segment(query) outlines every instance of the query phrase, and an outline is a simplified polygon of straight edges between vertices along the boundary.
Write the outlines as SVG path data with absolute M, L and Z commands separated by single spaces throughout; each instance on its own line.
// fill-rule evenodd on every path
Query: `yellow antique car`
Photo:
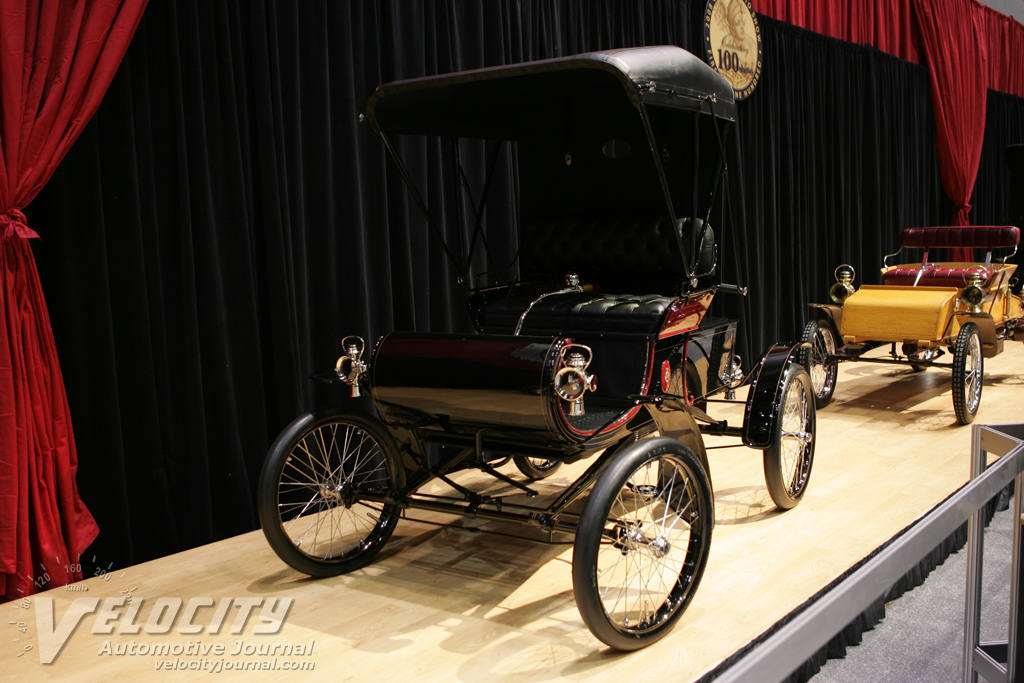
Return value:
M 853 286 L 854 268 L 845 264 L 836 269 L 836 281 L 829 294 L 834 304 L 810 304 L 814 315 L 804 328 L 802 341 L 810 343 L 802 352 L 802 362 L 810 373 L 816 405 L 820 408 L 830 403 L 836 386 L 838 362 L 851 361 L 910 365 L 916 372 L 937 366 L 952 369 L 953 401 L 956 418 L 962 425 L 974 421 L 982 394 L 983 358 L 999 355 L 1006 341 L 1024 341 L 1024 305 L 1019 278 L 1012 277 L 1017 266 L 1006 261 L 1016 253 L 1021 230 L 1013 226 L 907 228 L 901 233 L 900 250 L 884 258 L 882 272 L 883 285 Z M 984 262 L 930 262 L 929 251 L 939 249 L 972 248 L 987 250 Z M 905 249 L 923 250 L 921 262 L 887 265 Z M 890 344 L 889 357 L 864 357 L 867 351 Z M 1001 262 L 993 263 L 993 251 L 1007 252 Z M 952 363 L 936 361 L 948 350 L 953 356 Z

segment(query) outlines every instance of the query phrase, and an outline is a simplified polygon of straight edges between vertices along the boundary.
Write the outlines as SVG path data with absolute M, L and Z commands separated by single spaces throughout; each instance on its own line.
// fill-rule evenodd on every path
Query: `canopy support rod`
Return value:
M 458 283 L 466 282 L 466 275 L 458 261 L 452 253 L 434 221 L 407 168 L 395 149 L 386 133 L 378 128 L 378 133 L 382 140 L 389 155 L 395 163 L 401 176 L 421 213 L 424 217 L 432 234 L 437 238 L 449 260 L 458 273 Z
M 464 170 L 460 164 L 459 168 L 461 180 L 466 192 L 469 196 L 471 205 L 475 215 L 475 222 L 465 266 L 466 271 L 468 274 L 478 238 L 482 241 L 488 268 L 493 269 L 494 265 L 487 240 L 482 228 L 482 222 L 498 160 L 501 155 L 501 146 L 502 142 L 499 140 L 494 142 L 494 149 L 481 194 L 480 204 L 478 208 L 473 200 L 472 195 Z
M 461 159 L 461 152 L 459 139 L 453 135 L 450 140 L 452 151 L 452 164 L 453 176 L 456 180 L 454 190 L 456 207 L 460 261 L 468 274 L 468 260 L 465 249 L 464 227 L 465 223 L 465 211 L 463 195 L 464 190 L 457 180 L 464 177 Z M 472 205 L 472 195 L 469 201 Z
M 689 263 L 679 230 L 677 228 L 677 219 L 660 153 L 654 133 L 644 105 L 641 101 L 638 106 L 654 163 L 656 167 L 660 184 L 668 209 L 671 222 L 671 226 L 680 254 L 687 280 L 689 281 L 692 277 Z

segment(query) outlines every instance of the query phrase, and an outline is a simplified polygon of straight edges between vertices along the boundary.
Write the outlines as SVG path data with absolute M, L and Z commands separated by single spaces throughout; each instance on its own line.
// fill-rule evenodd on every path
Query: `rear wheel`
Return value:
M 763 461 L 766 484 L 773 502 L 781 509 L 790 509 L 797 505 L 805 492 L 810 476 L 813 462 L 815 425 L 816 418 L 814 401 L 812 397 L 812 382 L 803 368 L 796 364 L 791 364 L 785 373 L 781 389 L 771 445 L 764 452 Z
M 551 475 L 562 465 L 561 461 L 546 458 L 515 455 L 513 460 L 517 468 L 526 476 L 531 479 L 536 480 L 542 479 Z
M 809 343 L 811 347 L 800 350 L 799 362 L 808 371 L 816 408 L 823 408 L 831 402 L 834 393 L 837 377 L 838 363 L 834 360 L 828 360 L 829 356 L 835 353 L 837 347 L 836 338 L 830 326 L 825 322 L 816 319 L 808 322 L 803 331 L 802 342 Z
M 394 531 L 400 511 L 397 505 L 382 502 L 386 494 L 402 489 L 404 475 L 398 461 L 397 448 L 387 431 L 378 421 L 358 413 L 309 413 L 294 420 L 273 443 L 264 463 L 259 483 L 257 505 L 262 530 L 275 553 L 292 568 L 315 577 L 336 575 L 362 567 L 373 559 Z
M 980 335 L 976 324 L 968 322 L 961 328 L 955 343 L 952 373 L 953 397 L 954 410 L 958 421 L 962 424 L 970 424 L 975 418 L 981 400 L 983 373 L 983 356 Z
M 621 452 L 597 481 L 583 510 L 575 540 L 572 566 L 574 595 L 583 620 L 596 637 L 614 649 L 637 650 L 663 637 L 689 604 L 698 587 L 708 559 L 713 523 L 713 502 L 708 478 L 698 458 L 689 448 L 674 439 L 659 437 L 636 442 Z
M 914 358 L 925 361 L 931 361 L 936 358 L 941 354 L 941 350 L 936 348 L 930 348 L 920 349 L 917 343 L 904 343 L 901 348 L 903 355 L 913 360 Z M 911 362 L 910 365 L 914 372 L 925 372 L 929 366 L 918 363 Z

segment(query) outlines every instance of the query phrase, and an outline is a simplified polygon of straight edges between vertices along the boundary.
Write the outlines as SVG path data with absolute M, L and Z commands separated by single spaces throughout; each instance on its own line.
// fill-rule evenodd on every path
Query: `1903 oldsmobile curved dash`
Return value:
M 694 596 L 708 558 L 715 511 L 702 432 L 734 437 L 762 453 L 768 490 L 780 509 L 797 505 L 807 486 L 813 461 L 815 416 L 809 378 L 796 359 L 800 345 L 773 345 L 744 378 L 733 350 L 736 322 L 707 315 L 715 293 L 741 289 L 718 282 L 711 219 L 718 214 L 726 136 L 736 115 L 731 86 L 699 59 L 677 47 L 648 47 L 594 53 L 384 84 L 370 97 L 364 119 L 379 134 L 434 233 L 440 234 L 393 143 L 396 134 L 448 137 L 458 187 L 466 182 L 458 160 L 464 140 L 488 140 L 490 160 L 499 155 L 514 167 L 518 196 L 518 252 L 515 275 L 471 289 L 468 303 L 475 334 L 393 332 L 382 337 L 366 360 L 362 338 L 348 336 L 331 378 L 373 398 L 374 415 L 339 409 L 302 415 L 284 430 L 269 450 L 258 488 L 261 526 L 276 553 L 298 571 L 319 577 L 351 571 L 372 561 L 406 509 L 422 509 L 522 523 L 575 535 L 572 573 L 575 598 L 584 621 L 598 638 L 617 649 L 637 649 L 663 636 Z M 584 473 L 544 506 L 529 506 L 536 482 L 565 463 L 592 459 Z M 742 427 L 708 416 L 708 404 L 748 383 Z M 505 493 L 493 494 L 458 482 L 468 468 L 502 481 Z M 492 175 L 486 176 L 481 199 L 465 211 L 478 229 Z M 473 257 L 447 251 L 464 280 Z M 422 492 L 426 483 L 444 482 L 449 494 Z M 498 470 L 511 457 L 520 474 Z
M 830 295 L 835 305 L 811 304 L 814 315 L 804 328 L 803 339 L 806 344 L 801 359 L 811 374 L 816 405 L 820 408 L 830 403 L 835 390 L 838 362 L 853 361 L 908 365 L 918 372 L 934 367 L 952 370 L 954 414 L 961 425 L 973 422 L 981 402 L 984 359 L 1001 353 L 1005 341 L 1024 341 L 1024 303 L 1020 279 L 1013 276 L 1017 265 L 1007 262 L 1017 249 L 1021 234 L 1018 226 L 936 226 L 906 228 L 901 232 L 900 249 L 883 260 L 882 285 L 853 286 L 854 268 L 845 264 L 838 267 Z M 931 262 L 928 255 L 936 250 L 956 247 L 986 250 L 984 262 Z M 923 251 L 922 261 L 891 265 L 887 263 L 905 248 Z M 870 350 L 889 345 L 889 358 L 863 356 Z M 947 349 L 952 355 L 952 363 L 937 362 Z M 1003 252 L 1002 263 L 993 262 L 993 251 Z

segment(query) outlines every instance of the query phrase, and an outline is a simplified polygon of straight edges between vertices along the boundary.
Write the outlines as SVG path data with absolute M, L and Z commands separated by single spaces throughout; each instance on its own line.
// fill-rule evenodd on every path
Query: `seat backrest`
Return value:
M 902 247 L 929 248 L 973 248 L 992 249 L 1016 246 L 1019 242 L 1020 232 L 1016 226 L 935 226 L 933 227 L 923 227 L 905 228 L 901 234 L 900 243 Z
M 594 283 L 609 293 L 652 294 L 673 294 L 686 276 L 670 218 L 662 215 L 630 218 L 614 217 L 583 219 L 577 218 L 541 219 L 525 222 L 521 228 L 519 257 L 522 277 L 525 281 L 548 278 L 558 282 L 568 272 L 576 272 L 583 283 Z M 707 240 L 713 255 L 713 236 L 709 231 Z M 684 231 L 688 223 L 685 218 L 678 223 Z

